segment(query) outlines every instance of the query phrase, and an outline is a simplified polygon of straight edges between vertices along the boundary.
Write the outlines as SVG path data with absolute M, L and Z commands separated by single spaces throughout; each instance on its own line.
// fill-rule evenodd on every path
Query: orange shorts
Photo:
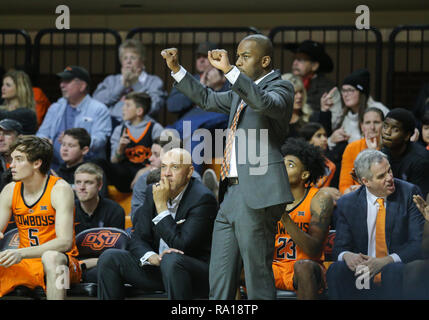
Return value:
M 272 267 L 274 275 L 275 283 L 275 287 L 282 290 L 296 291 L 296 287 L 295 287 L 293 279 L 294 275 L 294 265 L 296 261 L 282 262 L 278 262 L 274 261 Z M 321 294 L 326 287 L 326 270 L 322 264 L 318 264 L 321 269 L 321 280 L 320 278 L 321 287 L 319 291 Z
M 1 297 L 12 291 L 16 287 L 22 285 L 27 287 L 33 289 L 39 286 L 46 290 L 45 278 L 43 265 L 40 258 L 35 258 L 33 259 L 24 259 L 19 263 L 6 268 L 0 266 L 0 297 Z M 81 279 L 81 269 L 77 259 L 68 255 L 70 283 L 79 283 Z

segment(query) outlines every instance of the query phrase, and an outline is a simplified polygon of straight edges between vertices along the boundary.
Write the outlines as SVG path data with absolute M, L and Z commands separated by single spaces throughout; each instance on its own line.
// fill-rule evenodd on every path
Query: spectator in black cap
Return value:
M 293 74 L 302 78 L 304 86 L 307 91 L 307 102 L 313 110 L 320 110 L 320 99 L 325 92 L 329 92 L 335 85 L 335 83 L 329 79 L 325 77 L 324 73 L 330 73 L 333 69 L 333 64 L 332 60 L 326 52 L 322 43 L 310 40 L 304 40 L 296 49 L 292 49 L 295 53 L 295 57 L 292 64 L 292 72 Z
M 340 109 L 342 114 L 338 119 L 332 119 L 332 128 L 335 130 L 328 141 L 331 147 L 339 142 L 346 141 L 350 143 L 363 138 L 359 123 L 362 122 L 364 113 L 368 108 L 372 107 L 382 110 L 384 117 L 389 111 L 389 109 L 381 103 L 375 101 L 370 95 L 370 72 L 366 69 L 360 69 L 353 72 L 343 79 L 341 90 L 341 106 L 334 106 L 326 95 L 322 96 L 321 101 L 321 108 L 322 112 L 326 110 L 336 109 Z
M 106 158 L 106 152 L 105 147 L 112 130 L 110 115 L 106 106 L 89 95 L 91 80 L 88 71 L 82 67 L 78 66 L 67 66 L 64 71 L 57 74 L 60 79 L 60 87 L 63 97 L 49 107 L 48 111 L 37 133 L 37 136 L 47 138 L 53 143 L 54 149 L 54 157 L 51 165 L 53 170 L 57 171 L 59 167 L 63 162 L 60 155 L 60 147 L 65 130 L 73 128 L 84 128 L 91 136 L 91 141 L 90 150 L 84 159 Z
M 150 74 L 146 72 L 146 51 L 142 42 L 136 39 L 127 39 L 119 46 L 119 58 L 121 65 L 121 73 L 107 76 L 97 87 L 93 94 L 93 97 L 106 105 L 109 108 L 112 118 L 114 128 L 123 121 L 122 116 L 122 107 L 124 103 L 124 97 L 131 92 L 145 92 L 151 97 L 151 106 L 149 114 L 152 118 L 158 119 L 158 115 L 165 104 L 166 93 L 164 90 L 164 83 L 158 76 Z
M 415 127 L 415 119 L 412 113 L 408 110 L 401 108 L 395 108 L 387 114 L 383 124 L 382 133 L 382 150 L 388 157 L 394 177 L 405 180 L 418 186 L 421 190 L 425 198 L 429 192 L 429 159 L 426 151 L 424 147 L 417 143 L 410 141 L 410 137 L 413 135 Z

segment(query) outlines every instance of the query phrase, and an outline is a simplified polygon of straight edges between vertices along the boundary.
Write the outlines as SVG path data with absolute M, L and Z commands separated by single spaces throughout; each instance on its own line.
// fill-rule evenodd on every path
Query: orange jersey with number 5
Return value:
M 51 191 L 57 181 L 62 178 L 50 175 L 46 184 L 45 189 L 42 195 L 36 203 L 32 204 L 27 204 L 23 198 L 23 187 L 22 182 L 16 182 L 13 193 L 12 210 L 19 233 L 19 240 L 20 238 L 19 248 L 34 246 L 40 245 L 56 238 L 55 224 L 56 210 L 52 207 L 51 200 Z M 67 254 L 71 256 L 78 256 L 78 251 L 74 240 L 73 245 L 71 250 Z

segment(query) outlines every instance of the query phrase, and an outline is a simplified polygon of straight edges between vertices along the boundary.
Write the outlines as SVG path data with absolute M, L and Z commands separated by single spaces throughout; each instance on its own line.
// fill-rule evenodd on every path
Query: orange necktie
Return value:
M 237 130 L 237 125 L 240 114 L 244 107 L 244 101 L 242 101 L 235 114 L 227 137 L 226 146 L 224 151 L 224 155 L 221 167 L 220 175 L 222 181 L 227 177 L 229 172 L 230 166 L 230 160 L 232 147 L 235 136 L 236 128 Z
M 376 223 L 376 258 L 388 256 L 388 251 L 386 243 L 385 231 L 386 211 L 384 204 L 384 198 L 379 198 L 376 200 L 379 205 L 379 209 L 377 214 Z M 380 272 L 374 276 L 374 283 L 381 283 L 381 272 Z

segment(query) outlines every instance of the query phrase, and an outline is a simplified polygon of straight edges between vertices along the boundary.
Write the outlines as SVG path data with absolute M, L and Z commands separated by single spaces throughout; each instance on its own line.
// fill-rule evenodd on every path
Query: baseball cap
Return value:
M 89 85 L 91 81 L 90 78 L 88 71 L 84 68 L 79 66 L 67 66 L 62 72 L 55 74 L 62 79 L 69 80 L 73 80 L 71 79 L 77 78 L 84 81 Z
M 0 128 L 4 130 L 10 131 L 14 131 L 20 134 L 22 133 L 23 129 L 22 125 L 17 121 L 12 119 L 4 119 L 0 121 Z

